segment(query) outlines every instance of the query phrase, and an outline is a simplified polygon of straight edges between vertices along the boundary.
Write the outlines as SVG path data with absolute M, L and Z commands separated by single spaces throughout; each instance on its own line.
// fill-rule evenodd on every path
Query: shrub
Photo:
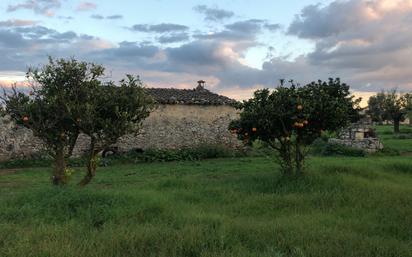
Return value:
M 402 139 L 400 140 L 405 139 L 412 139 L 412 134 L 396 134 L 392 136 L 394 137 L 392 138 L 397 139 Z
M 172 149 L 148 149 L 144 151 L 131 151 L 124 154 L 120 154 L 108 157 L 107 159 L 110 161 L 120 160 L 125 161 L 130 161 L 135 163 L 142 162 L 157 162 L 180 161 L 189 161 L 206 159 L 215 158 L 234 157 L 244 155 L 241 151 L 237 150 L 229 149 L 223 146 L 217 145 L 203 145 L 196 147 L 192 148 Z
M 312 144 L 311 149 L 311 153 L 315 155 L 324 156 L 341 156 L 358 157 L 362 157 L 366 156 L 366 152 L 364 150 L 346 146 L 334 143 L 330 143 L 322 139 L 318 139 Z
M 99 165 L 104 166 L 108 166 L 120 163 L 132 163 L 155 162 L 186 161 L 191 161 L 216 158 L 239 157 L 247 155 L 240 150 L 230 149 L 220 145 L 202 145 L 194 148 L 170 149 L 148 149 L 144 151 L 138 151 L 134 150 L 124 153 L 119 153 L 103 158 L 99 158 Z M 31 159 L 21 159 L 11 160 L 0 163 L 0 168 L 15 168 L 38 167 L 45 167 L 52 166 L 53 162 L 51 158 L 43 157 Z M 80 158 L 69 158 L 67 167 L 84 167 L 87 163 L 87 157 L 82 157 Z
M 371 154 L 374 156 L 398 156 L 400 155 L 400 151 L 396 149 L 389 147 L 384 147 L 384 148 L 375 153 Z

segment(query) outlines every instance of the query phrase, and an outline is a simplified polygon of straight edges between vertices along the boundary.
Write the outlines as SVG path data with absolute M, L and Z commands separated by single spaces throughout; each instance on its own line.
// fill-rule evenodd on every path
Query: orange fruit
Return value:
M 302 110 L 303 108 L 303 106 L 302 105 L 298 105 L 297 108 L 298 110 Z
M 26 116 L 25 116 L 21 119 L 25 122 L 29 121 L 29 118 Z
M 252 128 L 252 131 L 255 132 L 257 131 L 257 128 Z

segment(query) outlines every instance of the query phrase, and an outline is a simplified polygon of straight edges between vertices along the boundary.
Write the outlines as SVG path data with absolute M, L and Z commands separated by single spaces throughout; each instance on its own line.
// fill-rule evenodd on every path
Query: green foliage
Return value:
M 104 67 L 92 63 L 80 62 L 74 59 L 63 59 L 55 60 L 49 57 L 49 63 L 40 69 L 29 69 L 26 76 L 32 84 L 32 90 L 29 95 L 19 92 L 14 88 L 12 94 L 6 94 L 3 98 L 6 105 L 6 111 L 16 123 L 32 130 L 35 135 L 44 141 L 55 161 L 55 168 L 52 178 L 53 184 L 65 184 L 67 180 L 66 166 L 67 160 L 71 155 L 77 139 L 81 132 L 91 137 L 90 153 L 88 157 L 87 174 L 82 184 L 87 184 L 94 175 L 97 165 L 97 153 L 107 146 L 116 142 L 118 138 L 128 133 L 137 132 L 143 119 L 147 117 L 153 108 L 153 99 L 145 94 L 140 78 L 127 75 L 127 80 L 121 80 L 119 88 L 112 82 L 105 84 L 100 80 L 104 73 Z
M 163 150 L 157 149 L 148 149 L 143 152 L 139 152 L 133 150 L 126 153 L 119 153 L 103 158 L 99 158 L 98 163 L 99 166 L 110 166 L 122 164 L 148 163 L 155 162 L 187 161 L 195 161 L 207 159 L 238 157 L 243 157 L 248 154 L 238 149 L 228 149 L 227 147 L 219 145 L 212 145 L 204 144 L 197 147 L 189 148 Z M 52 165 L 53 160 L 44 156 L 38 156 L 40 157 L 28 160 L 20 159 L 12 160 L 0 163 L 0 169 L 20 168 L 41 167 L 48 167 Z M 88 157 L 84 157 L 80 158 L 70 158 L 68 161 L 67 166 L 72 168 L 75 167 L 83 167 L 87 165 L 88 161 Z
M 74 115 L 79 107 L 85 104 L 87 100 L 83 96 L 80 89 L 90 84 L 97 85 L 99 84 L 98 78 L 103 75 L 104 68 L 101 66 L 84 62 L 79 62 L 74 59 L 61 59 L 55 60 L 50 57 L 49 63 L 41 68 L 30 68 L 26 75 L 32 87 L 32 91 L 27 95 L 21 92 L 17 92 L 15 87 L 11 94 L 5 94 L 3 98 L 6 106 L 6 111 L 16 123 L 25 127 L 33 131 L 33 134 L 43 140 L 46 145 L 50 155 L 52 155 L 55 161 L 55 168 L 52 178 L 52 182 L 57 185 L 61 184 L 65 184 L 67 179 L 65 175 L 66 164 L 66 160 L 71 154 L 80 131 L 74 122 Z
M 251 144 L 256 139 L 266 143 L 278 152 L 278 160 L 286 174 L 301 174 L 304 159 L 307 152 L 306 147 L 312 144 L 314 140 L 320 137 L 323 131 L 334 132 L 359 118 L 359 105 L 360 99 L 354 100 L 349 90 L 349 86 L 341 83 L 339 79 L 331 79 L 327 82 L 319 81 L 300 87 L 292 82 L 290 87 L 284 86 L 282 82 L 280 87 L 273 91 L 266 89 L 256 91 L 253 98 L 243 102 L 240 119 L 232 122 L 228 128 L 247 144 Z
M 138 132 L 142 122 L 150 113 L 154 106 L 154 102 L 152 98 L 144 92 L 143 84 L 138 77 L 127 75 L 127 79 L 120 80 L 120 86 L 115 86 L 112 82 L 104 86 L 100 86 L 92 84 L 84 88 L 82 95 L 86 96 L 87 100 L 83 106 L 77 110 L 75 123 L 79 130 L 88 135 L 91 139 L 88 156 L 87 173 L 80 185 L 87 185 L 94 176 L 98 165 L 97 154 L 105 148 L 115 143 L 117 139 L 126 134 Z
M 0 173 L 0 256 L 95 256 L 190 257 L 197 256 L 220 257 L 271 257 L 332 256 L 336 257 L 359 256 L 365 257 L 388 256 L 411 257 L 412 193 L 412 178 L 410 157 L 324 158 L 313 157 L 309 161 L 309 174 L 297 179 L 284 178 L 277 164 L 266 158 L 247 158 L 211 160 L 198 162 L 146 163 L 135 165 L 119 165 L 102 168 L 89 187 L 79 190 L 70 185 L 64 188 L 51 188 L 45 176 L 49 170 L 44 168 L 20 170 L 12 174 Z M 73 174 L 72 180 L 80 180 L 83 176 L 78 172 Z
M 400 133 L 399 129 L 401 121 L 405 120 L 407 113 L 411 110 L 412 106 L 412 98 L 411 94 L 406 94 L 404 95 L 398 94 L 396 90 L 393 90 L 385 92 L 383 91 L 375 96 L 371 97 L 368 102 L 368 111 L 367 113 L 371 116 L 372 120 L 380 123 L 385 120 L 389 120 L 393 121 L 394 129 L 394 133 Z
M 376 126 L 376 129 L 378 136 L 383 144 L 384 148 L 393 149 L 397 151 L 401 154 L 408 154 L 412 153 L 412 138 L 409 137 L 412 135 L 412 128 L 406 125 L 401 125 L 399 134 L 393 133 L 393 128 L 389 125 L 385 125 L 383 126 Z
M 143 84 L 138 77 L 127 75 L 127 79 L 121 80 L 118 87 L 112 82 L 106 85 L 97 86 L 93 85 L 84 90 L 83 95 L 87 96 L 87 101 L 85 98 L 85 103 L 77 110 L 76 117 L 76 124 L 84 134 L 85 133 L 95 140 L 97 145 L 95 150 L 99 151 L 108 146 L 116 142 L 119 137 L 129 133 L 136 133 L 140 128 L 141 123 L 150 113 L 154 106 L 154 102 L 152 98 L 144 92 Z
M 371 117 L 372 121 L 376 122 L 380 124 L 387 119 L 386 114 L 384 110 L 385 95 L 383 92 L 371 97 L 368 100 L 368 107 L 367 114 Z
M 197 147 L 189 148 L 163 150 L 157 149 L 148 149 L 143 152 L 134 152 L 132 151 L 124 155 L 109 157 L 109 159 L 127 159 L 132 160 L 135 162 L 152 162 L 183 161 L 191 161 L 216 158 L 237 157 L 243 155 L 241 152 L 233 149 L 227 149 L 226 147 L 218 145 L 209 145 L 205 144 Z
M 375 153 L 371 154 L 374 156 L 398 156 L 400 155 L 400 151 L 397 149 L 387 146 L 384 147 L 384 148 L 380 150 Z
M 366 156 L 366 152 L 361 149 L 359 149 L 334 143 L 331 143 L 326 141 L 322 139 L 318 139 L 314 141 L 314 142 L 311 146 L 311 152 L 313 155 L 322 156 L 339 156 L 360 157 L 364 157 Z

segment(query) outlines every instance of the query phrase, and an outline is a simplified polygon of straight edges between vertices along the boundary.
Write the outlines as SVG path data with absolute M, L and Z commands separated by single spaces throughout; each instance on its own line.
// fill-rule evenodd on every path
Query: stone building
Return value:
M 375 130 L 370 126 L 370 121 L 366 120 L 361 120 L 360 122 L 353 124 L 349 127 L 343 130 L 339 133 L 338 138 L 329 139 L 329 142 L 339 144 L 356 148 L 361 149 L 369 153 L 373 153 L 383 149 L 383 145 L 377 136 Z
M 235 100 L 211 92 L 204 88 L 204 81 L 199 81 L 197 87 L 193 89 L 151 88 L 145 89 L 154 98 L 158 106 L 143 123 L 142 128 L 138 135 L 127 135 L 121 138 L 114 147 L 119 151 L 123 152 L 135 149 L 165 149 L 188 148 L 206 144 L 211 145 L 222 145 L 232 148 L 240 147 L 240 143 L 235 136 L 228 131 L 229 122 L 238 117 L 239 111 L 234 108 Z M 17 126 L 6 118 L 0 118 L 0 161 L 16 158 L 29 158 L 41 152 L 43 148 L 40 140 L 34 138 L 30 130 Z M 82 154 L 87 149 L 89 139 L 84 135 L 80 135 L 74 151 L 77 156 Z

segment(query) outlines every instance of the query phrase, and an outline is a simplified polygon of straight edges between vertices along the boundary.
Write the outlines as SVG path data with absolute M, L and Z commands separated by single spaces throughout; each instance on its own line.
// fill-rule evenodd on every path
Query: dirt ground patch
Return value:
M 18 170 L 19 169 L 0 169 L 0 176 L 4 175 L 8 175 L 16 173 Z

